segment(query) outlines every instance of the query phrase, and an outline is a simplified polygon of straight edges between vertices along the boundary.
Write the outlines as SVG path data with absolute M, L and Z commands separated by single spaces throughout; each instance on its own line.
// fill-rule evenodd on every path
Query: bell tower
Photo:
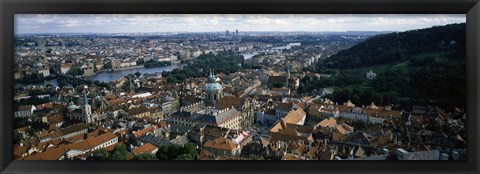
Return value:
M 91 122 L 91 116 L 92 114 L 91 107 L 88 102 L 87 95 L 86 91 L 85 93 L 84 96 L 84 102 L 82 108 L 82 115 L 84 116 L 85 120 L 85 121 L 87 124 Z

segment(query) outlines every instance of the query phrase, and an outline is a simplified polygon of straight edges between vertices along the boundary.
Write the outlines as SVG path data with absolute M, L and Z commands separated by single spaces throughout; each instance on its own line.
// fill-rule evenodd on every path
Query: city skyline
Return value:
M 404 31 L 454 23 L 462 23 L 466 22 L 466 18 L 465 14 L 16 14 L 14 19 L 15 27 L 15 34 L 29 34 L 68 33 L 144 33 L 167 32 L 225 32 L 226 29 L 233 33 L 237 29 L 242 32 L 249 31 L 255 32 L 270 31 L 293 32 L 297 31 L 308 32 L 359 31 Z

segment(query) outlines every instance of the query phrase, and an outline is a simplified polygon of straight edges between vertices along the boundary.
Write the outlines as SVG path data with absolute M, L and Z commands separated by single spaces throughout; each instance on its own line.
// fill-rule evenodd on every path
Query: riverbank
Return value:
M 104 72 L 119 71 L 133 69 L 137 69 L 144 68 L 144 65 L 139 65 L 137 66 L 125 67 L 121 68 L 111 69 L 107 69 L 100 71 L 101 72 L 99 73 Z

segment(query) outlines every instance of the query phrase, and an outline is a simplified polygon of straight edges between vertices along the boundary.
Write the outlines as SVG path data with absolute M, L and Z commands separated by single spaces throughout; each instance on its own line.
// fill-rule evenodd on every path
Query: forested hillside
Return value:
M 339 102 L 350 100 L 355 103 L 368 105 L 372 102 L 383 105 L 392 104 L 408 109 L 414 104 L 431 104 L 438 105 L 445 109 L 451 110 L 455 107 L 464 108 L 466 96 L 466 24 L 462 23 L 417 30 L 375 36 L 349 49 L 344 50 L 319 63 L 316 68 L 319 73 L 331 73 L 333 77 L 327 78 L 302 80 L 299 92 L 309 92 L 314 89 L 329 87 L 335 88 L 335 92 L 331 95 L 327 96 Z M 374 80 L 365 80 L 365 74 L 371 70 L 378 75 Z

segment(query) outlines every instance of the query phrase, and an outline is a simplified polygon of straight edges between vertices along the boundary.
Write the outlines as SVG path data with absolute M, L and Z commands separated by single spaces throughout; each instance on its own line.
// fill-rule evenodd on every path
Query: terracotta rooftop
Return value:
M 85 130 L 89 128 L 83 123 L 78 123 L 80 124 L 76 124 L 60 130 L 60 133 L 63 135 L 65 135 L 79 131 Z
M 25 111 L 29 110 L 34 106 L 32 105 L 22 105 L 24 106 L 19 106 L 18 111 Z
M 148 144 L 145 144 L 133 150 L 133 154 L 136 155 L 142 154 L 143 153 L 147 153 L 151 154 L 153 151 L 158 150 L 158 149 L 159 148 L 154 145 L 150 143 L 146 143 Z
M 88 150 L 102 144 L 106 142 L 114 139 L 118 137 L 117 136 L 110 132 L 109 132 L 93 137 L 90 137 L 83 141 L 69 145 L 71 149 Z
M 52 102 L 48 102 L 48 103 L 41 104 L 36 106 L 37 111 L 38 110 L 49 109 L 53 109 L 53 103 Z
M 62 122 L 64 122 L 64 116 L 60 114 L 56 114 L 58 115 L 52 115 L 47 117 L 48 122 L 54 124 Z
M 236 149 L 237 146 L 230 140 L 222 137 L 218 138 L 217 138 L 213 141 L 207 141 L 204 145 L 204 147 L 206 147 L 210 148 L 226 150 L 231 151 L 235 149 Z
M 226 96 L 218 100 L 216 108 L 222 110 L 222 109 L 231 108 L 233 106 L 238 109 L 242 109 L 243 103 L 244 103 L 242 98 L 237 97 L 233 96 Z
M 325 119 L 318 123 L 320 124 L 317 124 L 323 127 L 327 127 L 336 126 L 337 124 L 337 123 L 336 119 L 332 118 L 328 118 L 330 119 Z
M 45 151 L 44 152 L 35 154 L 24 158 L 24 160 L 57 160 L 64 155 L 68 148 L 68 147 L 63 145 L 58 147 L 49 148 Z
M 132 108 L 128 110 L 128 115 L 131 116 L 132 116 L 148 112 L 150 112 L 149 109 L 143 106 L 138 107 Z
M 292 103 L 278 103 L 276 107 L 277 109 L 281 109 L 286 110 L 288 111 L 292 109 L 293 105 Z
M 122 98 L 119 98 L 115 99 L 106 101 L 107 105 L 111 106 L 114 105 L 119 105 L 126 104 L 128 100 Z
M 141 137 L 139 136 L 145 135 L 145 134 L 154 130 L 158 127 L 154 125 L 155 126 L 151 126 L 147 128 L 146 128 L 136 131 L 133 133 L 136 138 Z
M 304 109 L 298 108 L 297 110 L 293 110 L 288 113 L 283 119 L 286 123 L 289 123 L 296 124 L 302 120 L 306 115 L 306 113 L 302 110 Z

